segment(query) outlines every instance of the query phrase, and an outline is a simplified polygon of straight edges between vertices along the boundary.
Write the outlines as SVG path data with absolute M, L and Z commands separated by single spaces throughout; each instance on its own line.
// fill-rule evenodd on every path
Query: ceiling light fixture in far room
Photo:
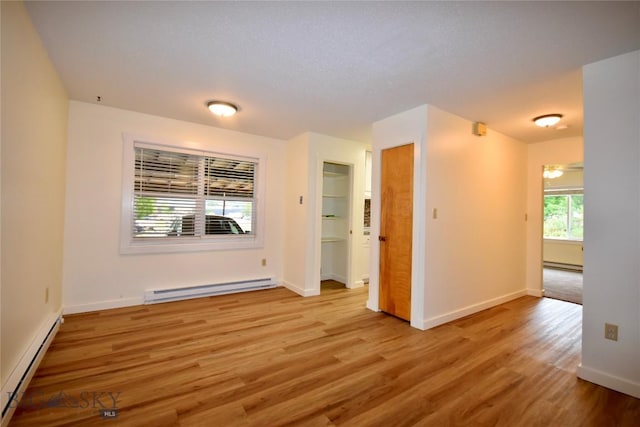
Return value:
M 229 117 L 234 115 L 238 110 L 237 106 L 233 104 L 227 102 L 221 101 L 211 101 L 206 104 L 208 108 L 215 116 L 225 117 Z
M 545 167 L 544 171 L 543 172 L 543 178 L 548 179 L 553 179 L 558 178 L 563 175 L 564 172 L 560 169 L 555 167 L 547 168 Z
M 553 126 L 558 123 L 563 116 L 562 114 L 549 114 L 540 116 L 534 118 L 533 121 L 537 126 L 542 127 L 549 127 Z

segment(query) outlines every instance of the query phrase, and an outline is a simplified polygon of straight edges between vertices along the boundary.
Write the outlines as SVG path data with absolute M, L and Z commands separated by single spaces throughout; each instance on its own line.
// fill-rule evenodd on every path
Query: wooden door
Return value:
M 413 161 L 414 143 L 381 151 L 381 218 L 379 242 L 380 248 L 380 284 L 379 305 L 381 310 L 405 320 L 410 320 L 411 306 L 412 235 L 413 213 Z

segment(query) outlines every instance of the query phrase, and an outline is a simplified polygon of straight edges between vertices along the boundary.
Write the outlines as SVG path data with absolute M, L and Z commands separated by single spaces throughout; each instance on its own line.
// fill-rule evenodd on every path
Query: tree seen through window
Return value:
M 584 198 L 583 194 L 559 194 L 555 195 L 544 195 L 544 238 L 575 240 L 583 240 L 584 214 Z

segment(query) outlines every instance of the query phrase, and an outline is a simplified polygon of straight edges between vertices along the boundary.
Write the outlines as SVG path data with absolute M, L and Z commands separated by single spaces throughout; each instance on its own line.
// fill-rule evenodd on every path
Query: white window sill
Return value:
M 185 252 L 250 249 L 263 248 L 263 241 L 257 236 L 235 236 L 227 238 L 221 237 L 201 239 L 187 239 L 181 240 L 157 238 L 142 241 L 138 240 L 121 243 L 120 254 L 170 253 Z
M 583 244 L 583 240 L 574 240 L 558 238 L 543 238 L 544 242 L 557 243 L 572 245 L 581 245 Z

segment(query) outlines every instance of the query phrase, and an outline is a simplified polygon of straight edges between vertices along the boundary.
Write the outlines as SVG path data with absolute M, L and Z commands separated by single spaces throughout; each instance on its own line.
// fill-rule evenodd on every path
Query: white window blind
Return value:
M 152 148 L 145 145 L 135 147 L 135 164 L 133 196 L 133 215 L 132 234 L 135 239 L 162 238 L 175 239 L 213 237 L 223 235 L 255 234 L 256 202 L 255 192 L 257 161 L 252 159 L 242 159 L 205 153 L 193 154 L 183 151 Z

